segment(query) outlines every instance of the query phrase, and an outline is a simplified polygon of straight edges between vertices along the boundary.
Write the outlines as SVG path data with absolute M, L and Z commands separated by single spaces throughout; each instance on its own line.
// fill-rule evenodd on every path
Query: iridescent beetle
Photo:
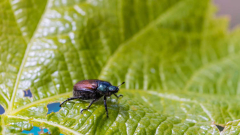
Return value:
M 112 86 L 110 82 L 99 80 L 82 80 L 74 85 L 73 92 L 73 97 L 69 98 L 60 104 L 60 108 L 65 102 L 76 99 L 87 100 L 92 100 L 89 105 L 86 109 L 82 109 L 81 112 L 81 113 L 85 110 L 89 109 L 92 104 L 103 96 L 104 96 L 104 103 L 106 112 L 108 118 L 108 112 L 107 108 L 106 97 L 108 97 L 112 95 L 113 94 L 118 98 L 121 96 L 123 97 L 123 95 L 118 95 L 116 94 L 119 90 L 119 86 L 120 86 L 126 82 L 124 82 L 117 86 Z

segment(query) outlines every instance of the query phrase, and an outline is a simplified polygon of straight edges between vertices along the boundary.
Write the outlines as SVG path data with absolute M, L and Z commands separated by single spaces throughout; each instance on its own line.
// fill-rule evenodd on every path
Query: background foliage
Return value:
M 227 32 L 227 22 L 225 18 L 214 18 L 215 9 L 209 0 L 194 1 L 190 0 L 149 0 L 145 1 L 133 0 L 73 0 L 69 1 L 51 0 L 12 0 L 1 0 L 0 5 L 0 77 L 0 103 L 5 109 L 5 113 L 1 117 L 1 126 L 0 130 L 2 134 L 13 133 L 19 133 L 23 130 L 28 130 L 34 126 L 48 127 L 53 134 L 63 133 L 68 134 L 180 134 L 220 134 L 215 124 L 226 126 L 221 134 L 236 134 L 240 132 L 239 122 L 240 116 L 239 102 L 240 86 L 239 78 L 240 70 L 239 61 L 240 53 L 240 32 L 238 28 L 232 32 Z M 52 102 L 60 102 L 71 96 L 73 85 L 81 79 L 104 79 L 115 85 L 126 82 L 119 92 L 125 96 L 117 101 L 114 97 L 108 101 L 109 113 L 109 119 L 106 118 L 105 110 L 102 102 L 96 103 L 82 115 L 79 111 L 89 104 L 81 101 L 67 103 L 59 112 L 48 114 L 47 105 Z M 25 97 L 23 90 L 31 89 L 33 98 Z

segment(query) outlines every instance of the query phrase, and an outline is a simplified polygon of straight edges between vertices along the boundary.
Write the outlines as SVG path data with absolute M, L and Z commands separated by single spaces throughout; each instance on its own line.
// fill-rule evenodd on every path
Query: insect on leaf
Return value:
M 86 134 L 166 134 L 238 134 L 240 130 L 239 123 L 240 101 L 239 96 L 240 54 L 240 30 L 236 28 L 233 32 L 228 32 L 227 19 L 214 17 L 215 11 L 212 1 L 206 0 L 197 1 L 189 0 L 148 0 L 144 1 L 122 0 L 75 0 L 71 1 L 51 0 L 20 0 L 16 1 L 2 0 L 0 5 L 0 104 L 6 112 L 0 115 L 0 134 L 14 134 L 37 127 L 48 130 L 51 134 L 72 134 L 77 135 Z M 119 94 L 125 95 L 117 100 L 114 96 L 108 99 L 109 118 L 106 117 L 104 105 L 101 100 L 93 104 L 90 109 L 81 114 L 80 110 L 88 106 L 88 102 L 77 100 L 68 102 L 57 112 L 48 113 L 47 104 L 61 102 L 72 96 L 73 85 L 79 81 L 87 79 L 96 79 L 105 80 L 116 86 L 122 82 L 126 82 L 120 89 Z M 25 96 L 23 91 L 30 90 L 32 97 Z M 220 125 L 225 128 L 220 132 L 216 125 Z

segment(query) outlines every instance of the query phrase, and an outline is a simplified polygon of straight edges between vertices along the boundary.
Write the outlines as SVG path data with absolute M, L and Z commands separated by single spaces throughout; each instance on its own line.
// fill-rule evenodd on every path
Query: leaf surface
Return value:
M 239 37 L 240 33 L 238 29 L 229 33 L 227 29 L 227 22 L 225 18 L 214 18 L 215 8 L 209 0 L 204 0 L 196 2 L 191 0 L 164 0 L 158 1 L 150 0 L 146 1 L 126 0 L 118 1 L 114 0 L 68 1 L 51 0 L 37 1 L 20 0 L 16 1 L 2 0 L 0 4 L 0 46 L 0 71 L 1 75 L 0 82 L 0 103 L 5 109 L 5 113 L 1 117 L 1 134 L 19 133 L 23 130 L 29 130 L 34 126 L 38 126 L 48 128 L 52 134 L 156 134 L 232 134 L 239 131 L 238 125 L 239 121 L 239 101 L 238 96 L 240 92 L 239 81 L 239 54 L 240 46 Z M 90 109 L 81 114 L 80 110 L 87 107 L 88 103 L 83 101 L 67 102 L 59 112 L 47 114 L 47 104 L 54 102 L 61 102 L 72 95 L 72 88 L 75 83 L 85 79 L 100 79 L 109 81 L 116 86 L 125 80 L 126 84 L 122 86 L 120 92 L 125 97 L 118 99 L 112 98 L 108 100 L 109 118 L 106 118 L 105 108 L 102 101 L 92 105 Z M 24 90 L 30 89 L 33 98 L 24 97 Z M 217 129 L 216 124 L 226 126 L 222 133 Z

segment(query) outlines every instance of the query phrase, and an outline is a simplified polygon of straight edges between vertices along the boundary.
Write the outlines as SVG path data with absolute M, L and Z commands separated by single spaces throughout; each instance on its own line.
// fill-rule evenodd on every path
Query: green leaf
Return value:
M 48 128 L 52 134 L 184 134 L 236 134 L 240 132 L 239 123 L 239 101 L 238 97 L 240 93 L 239 70 L 240 43 L 239 39 L 240 33 L 239 28 L 232 32 L 227 31 L 227 18 L 214 18 L 215 8 L 209 0 L 196 1 L 188 0 L 162 0 L 158 1 L 152 0 L 143 1 L 129 0 L 95 0 L 87 1 L 83 0 L 69 1 L 51 0 L 45 1 L 31 0 L 19 0 L 15 1 L 2 0 L 0 4 L 0 103 L 5 109 L 5 113 L 0 118 L 0 130 L 2 134 L 20 133 L 24 130 L 30 130 L 34 125 L 43 128 Z M 109 118 L 107 119 L 103 101 L 97 102 L 81 115 L 80 110 L 86 108 L 89 103 L 82 101 L 66 102 L 59 112 L 47 114 L 47 104 L 54 102 L 61 102 L 72 95 L 72 89 L 74 84 L 83 79 L 100 79 L 108 81 L 115 85 L 126 82 L 121 88 L 120 93 L 125 96 L 118 99 L 112 98 L 108 99 Z M 24 91 L 30 89 L 33 98 L 24 97 Z M 225 126 L 224 130 L 220 132 L 216 125 Z

